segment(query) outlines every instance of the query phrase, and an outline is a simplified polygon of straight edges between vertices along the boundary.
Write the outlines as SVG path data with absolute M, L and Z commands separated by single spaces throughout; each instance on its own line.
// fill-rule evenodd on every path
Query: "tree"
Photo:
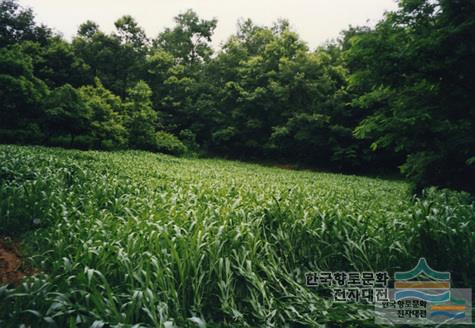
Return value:
M 78 34 L 73 40 L 72 44 L 76 57 L 80 58 L 89 68 L 89 73 L 87 79 L 89 83 L 93 83 L 94 79 L 98 77 L 106 87 L 116 94 L 125 95 L 122 84 L 122 79 L 118 77 L 120 68 L 117 57 L 120 52 L 121 43 L 118 38 L 107 35 L 100 31 L 98 25 L 88 20 L 79 27 Z
M 43 122 L 47 140 L 54 136 L 62 136 L 69 135 L 70 139 L 69 147 L 75 147 L 75 138 L 80 135 L 84 135 L 90 133 L 90 123 L 92 114 L 90 108 L 84 100 L 80 92 L 68 84 L 66 84 L 53 90 L 46 101 L 45 108 L 45 113 Z
M 213 52 L 210 44 L 212 36 L 217 24 L 217 19 L 208 20 L 200 19 L 194 11 L 189 10 L 175 17 L 176 26 L 172 29 L 166 28 L 155 41 L 155 47 L 161 48 L 170 53 L 181 63 L 186 64 L 193 64 L 208 60 Z
M 152 91 L 145 81 L 140 81 L 133 87 L 128 90 L 128 96 L 125 103 L 125 112 L 127 116 L 126 121 L 126 126 L 129 132 L 129 146 L 136 149 L 140 149 L 154 151 L 156 148 L 157 112 L 152 107 L 151 96 L 152 98 Z
M 132 87 L 136 83 L 143 78 L 144 72 L 144 65 L 146 56 L 148 52 L 148 40 L 143 30 L 131 16 L 123 16 L 115 22 L 117 33 L 112 35 L 120 40 L 119 52 L 115 54 L 116 56 L 115 62 L 118 67 L 116 74 L 117 83 L 119 86 L 118 94 L 124 97 L 128 88 Z
M 75 87 L 90 83 L 90 68 L 81 58 L 77 57 L 72 46 L 67 42 L 58 37 L 52 37 L 44 45 L 37 42 L 25 41 L 11 46 L 28 55 L 32 60 L 34 75 L 45 82 L 51 88 L 56 88 L 61 86 L 66 83 L 70 84 Z
M 33 67 L 31 58 L 22 53 L 16 49 L 0 49 L 0 141 L 11 143 L 41 143 L 42 135 L 39 124 L 43 114 L 43 100 L 48 94 L 48 88 L 44 83 L 33 75 Z
M 87 20 L 87 21 L 81 24 L 78 30 L 77 35 L 79 37 L 85 39 L 90 40 L 98 33 L 100 33 L 100 29 L 98 24 L 90 20 Z
M 80 26 L 77 37 L 73 41 L 73 46 L 76 56 L 90 67 L 90 74 L 88 80 L 92 82 L 95 77 L 99 77 L 107 88 L 124 99 L 127 94 L 127 90 L 136 84 L 144 76 L 144 64 L 148 49 L 147 45 L 148 41 L 143 30 L 138 25 L 132 17 L 128 16 L 124 16 L 115 22 L 117 33 L 108 35 L 100 31 L 98 25 L 93 22 L 88 21 Z
M 401 1 L 399 10 L 388 15 L 375 29 L 354 36 L 351 41 L 352 45 L 345 54 L 353 71 L 350 81 L 361 92 L 354 104 L 369 111 L 369 116 L 363 120 L 355 131 L 356 137 L 372 139 L 372 149 L 389 148 L 406 156 L 406 160 L 401 168 L 403 173 L 410 178 L 420 187 L 428 185 L 441 185 L 474 190 L 466 178 L 474 174 L 475 135 L 474 68 L 470 63 L 475 54 L 475 17 L 474 2 L 452 1 L 407 0 Z
M 90 109 L 91 113 L 90 122 L 90 134 L 93 139 L 94 148 L 99 149 L 114 149 L 123 148 L 127 146 L 128 133 L 124 125 L 125 115 L 122 102 L 120 98 L 112 93 L 104 87 L 100 80 L 96 78 L 95 86 L 85 86 L 80 88 L 80 92 L 86 104 Z
M 121 41 L 122 44 L 130 45 L 133 49 L 140 49 L 146 47 L 148 40 L 144 31 L 138 24 L 133 17 L 129 15 L 125 15 L 117 20 L 114 24 L 116 28 L 118 37 Z
M 26 9 L 21 7 L 16 0 L 0 0 L 0 48 L 23 41 L 29 40 L 32 41 L 36 41 L 44 44 L 52 34 L 51 30 L 45 26 L 37 26 L 34 21 L 34 16 L 31 9 Z

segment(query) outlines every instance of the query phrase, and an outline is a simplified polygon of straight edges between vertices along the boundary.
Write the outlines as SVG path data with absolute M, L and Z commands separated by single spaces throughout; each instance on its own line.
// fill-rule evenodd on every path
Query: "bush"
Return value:
M 95 143 L 95 139 L 93 136 L 85 134 L 77 136 L 74 140 L 74 143 L 72 147 L 85 150 L 94 149 Z
M 194 153 L 198 152 L 200 147 L 196 140 L 196 134 L 190 130 L 188 129 L 184 129 L 186 130 L 181 130 L 179 133 L 179 138 L 182 143 L 187 147 L 190 152 L 194 152 Z
M 0 128 L 0 142 L 10 144 L 40 144 L 44 137 L 44 135 L 37 123 L 28 123 L 25 128 L 13 129 L 4 129 Z
M 178 138 L 171 134 L 163 131 L 156 132 L 156 150 L 163 153 L 179 156 L 184 154 L 189 150 Z

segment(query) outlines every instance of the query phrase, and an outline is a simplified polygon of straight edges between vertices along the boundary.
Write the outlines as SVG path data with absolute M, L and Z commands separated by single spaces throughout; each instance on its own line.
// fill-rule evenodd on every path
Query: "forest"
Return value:
M 23 7 L 15 0 L 0 0 L 0 143 L 58 146 L 65 148 L 104 150 L 135 149 L 189 156 L 213 156 L 243 160 L 289 163 L 331 171 L 356 173 L 399 172 L 411 181 L 416 191 L 432 185 L 468 191 L 475 190 L 471 180 L 475 175 L 475 2 L 470 0 L 399 0 L 397 11 L 389 12 L 374 26 L 348 27 L 336 40 L 320 45 L 307 45 L 292 28 L 291 22 L 281 19 L 271 26 L 260 26 L 248 19 L 239 20 L 237 31 L 217 49 L 210 44 L 218 21 L 202 19 L 192 9 L 175 16 L 175 25 L 165 29 L 156 36 L 148 36 L 134 18 L 127 15 L 117 19 L 114 32 L 106 33 L 93 21 L 83 22 L 72 40 L 67 40 L 51 28 L 37 23 L 33 10 Z

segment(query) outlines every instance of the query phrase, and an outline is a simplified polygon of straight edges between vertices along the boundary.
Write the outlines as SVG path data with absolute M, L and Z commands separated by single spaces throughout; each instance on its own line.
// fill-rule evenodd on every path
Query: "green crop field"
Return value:
M 433 268 L 451 271 L 454 282 L 462 287 L 474 285 L 475 211 L 473 200 L 468 194 L 444 190 L 429 189 L 419 198 L 413 197 L 406 182 L 336 174 L 289 170 L 215 159 L 186 159 L 135 151 L 113 152 L 76 151 L 37 147 L 4 146 L 0 147 L 0 235 L 20 242 L 24 266 L 35 272 L 17 285 L 0 285 L 0 327 L 17 327 L 21 324 L 50 327 L 267 327 L 373 326 L 370 306 L 332 303 L 328 290 L 305 287 L 305 272 L 326 270 L 387 271 L 406 270 L 413 267 L 419 257 L 425 256 Z

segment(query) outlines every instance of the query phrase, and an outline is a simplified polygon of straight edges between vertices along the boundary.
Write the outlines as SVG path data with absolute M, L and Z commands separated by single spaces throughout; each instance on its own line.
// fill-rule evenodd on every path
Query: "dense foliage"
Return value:
M 201 19 L 191 10 L 177 16 L 173 27 L 167 28 L 154 39 L 150 39 L 131 16 L 120 17 L 115 23 L 116 31 L 110 34 L 102 32 L 96 23 L 88 21 L 81 25 L 73 40 L 69 43 L 44 26 L 37 26 L 32 11 L 20 7 L 15 0 L 0 0 L 0 143 L 31 143 L 88 149 L 139 149 L 177 154 L 199 152 L 244 159 L 260 159 L 301 164 L 333 170 L 360 171 L 390 170 L 400 166 L 403 173 L 419 186 L 436 185 L 473 190 L 473 185 L 466 177 L 475 175 L 475 75 L 473 61 L 475 54 L 475 2 L 463 0 L 399 0 L 399 10 L 387 14 L 374 28 L 366 27 L 351 28 L 343 32 L 339 40 L 311 50 L 283 19 L 270 27 L 257 26 L 250 19 L 241 21 L 237 31 L 215 53 L 210 44 L 217 21 Z
M 363 305 L 334 303 L 328 299 L 328 291 L 305 287 L 305 272 L 324 270 L 387 270 L 391 273 L 413 267 L 420 256 L 425 256 L 434 269 L 451 271 L 454 286 L 474 286 L 475 205 L 467 193 L 428 189 L 422 199 L 413 199 L 405 182 L 335 174 L 294 171 L 221 160 L 183 159 L 137 151 L 117 152 L 87 152 L 36 147 L 0 146 L 0 234 L 23 233 L 23 248 L 37 274 L 15 287 L 5 285 L 0 287 L 0 326 L 73 327 L 320 327 L 375 327 L 371 313 Z
M 372 148 L 390 148 L 405 155 L 406 159 L 402 167 L 402 172 L 422 185 L 437 184 L 461 187 L 474 190 L 473 182 L 466 178 L 475 175 L 475 68 L 473 64 L 475 56 L 475 1 L 445 0 L 436 1 L 406 0 L 401 2 L 401 11 L 389 14 L 374 30 L 354 36 L 346 56 L 351 71 L 350 84 L 360 91 L 354 101 L 356 105 L 369 110 L 369 114 L 355 130 L 357 137 L 370 137 L 373 141 Z

